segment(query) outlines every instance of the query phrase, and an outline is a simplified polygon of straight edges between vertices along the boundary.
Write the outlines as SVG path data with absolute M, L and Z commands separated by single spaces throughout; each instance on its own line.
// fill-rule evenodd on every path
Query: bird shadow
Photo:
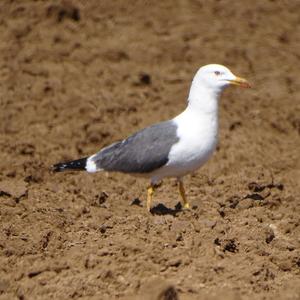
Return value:
M 177 216 L 177 214 L 183 211 L 182 206 L 180 202 L 178 202 L 175 207 L 174 209 L 166 207 L 164 204 L 160 203 L 155 206 L 151 208 L 150 213 L 153 215 L 168 215 Z

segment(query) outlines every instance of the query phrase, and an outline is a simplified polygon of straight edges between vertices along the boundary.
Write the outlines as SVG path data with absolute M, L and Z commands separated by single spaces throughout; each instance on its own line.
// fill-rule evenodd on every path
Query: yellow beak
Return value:
M 249 88 L 251 87 L 249 83 L 246 79 L 239 77 L 236 76 L 235 79 L 229 81 L 230 83 L 231 84 L 240 86 L 244 88 Z

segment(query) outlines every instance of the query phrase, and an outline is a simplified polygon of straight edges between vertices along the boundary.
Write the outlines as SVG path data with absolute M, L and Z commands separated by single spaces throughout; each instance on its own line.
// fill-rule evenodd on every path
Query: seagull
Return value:
M 186 109 L 173 119 L 152 125 L 135 133 L 124 140 L 118 141 L 102 149 L 94 155 L 76 160 L 56 164 L 52 166 L 53 171 L 58 172 L 69 170 L 84 170 L 91 173 L 99 171 L 118 172 L 144 177 L 150 179 L 150 183 L 147 189 L 147 209 L 150 213 L 154 190 L 165 177 L 176 177 L 184 209 L 189 209 L 190 205 L 187 199 L 183 182 L 184 176 L 199 169 L 212 156 L 218 141 L 218 106 L 220 97 L 223 90 L 230 85 L 235 85 L 246 88 L 250 87 L 248 81 L 233 74 L 227 67 L 217 64 L 209 64 L 200 68 L 195 75 L 191 85 Z

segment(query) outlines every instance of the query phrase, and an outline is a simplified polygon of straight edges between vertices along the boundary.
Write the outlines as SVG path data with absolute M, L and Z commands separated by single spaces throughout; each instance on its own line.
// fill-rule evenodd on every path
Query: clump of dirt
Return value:
M 300 196 L 299 133 L 300 97 L 298 29 L 300 4 L 296 1 L 233 1 L 162 1 L 154 5 L 146 1 L 56 1 L 52 3 L 37 1 L 5 1 L 0 3 L 0 120 L 1 149 L 0 172 L 0 298 L 7 299 L 79 299 L 296 299 L 300 297 L 300 259 L 299 200 Z M 166 180 L 154 196 L 153 215 L 146 212 L 145 203 L 147 181 L 119 174 L 51 173 L 50 166 L 54 163 L 95 153 L 102 147 L 122 138 L 150 124 L 173 117 L 184 109 L 189 86 L 194 73 L 202 64 L 222 63 L 252 83 L 253 90 L 228 89 L 220 102 L 220 143 L 212 160 L 198 172 L 186 177 L 185 185 L 192 207 L 190 211 L 181 211 L 177 188 L 174 180 Z

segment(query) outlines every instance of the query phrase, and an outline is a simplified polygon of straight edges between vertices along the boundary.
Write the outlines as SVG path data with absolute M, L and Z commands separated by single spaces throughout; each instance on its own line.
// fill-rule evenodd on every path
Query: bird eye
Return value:
M 215 73 L 214 71 L 215 75 L 219 76 L 220 74 L 221 76 L 221 72 L 219 71 L 215 71 Z

